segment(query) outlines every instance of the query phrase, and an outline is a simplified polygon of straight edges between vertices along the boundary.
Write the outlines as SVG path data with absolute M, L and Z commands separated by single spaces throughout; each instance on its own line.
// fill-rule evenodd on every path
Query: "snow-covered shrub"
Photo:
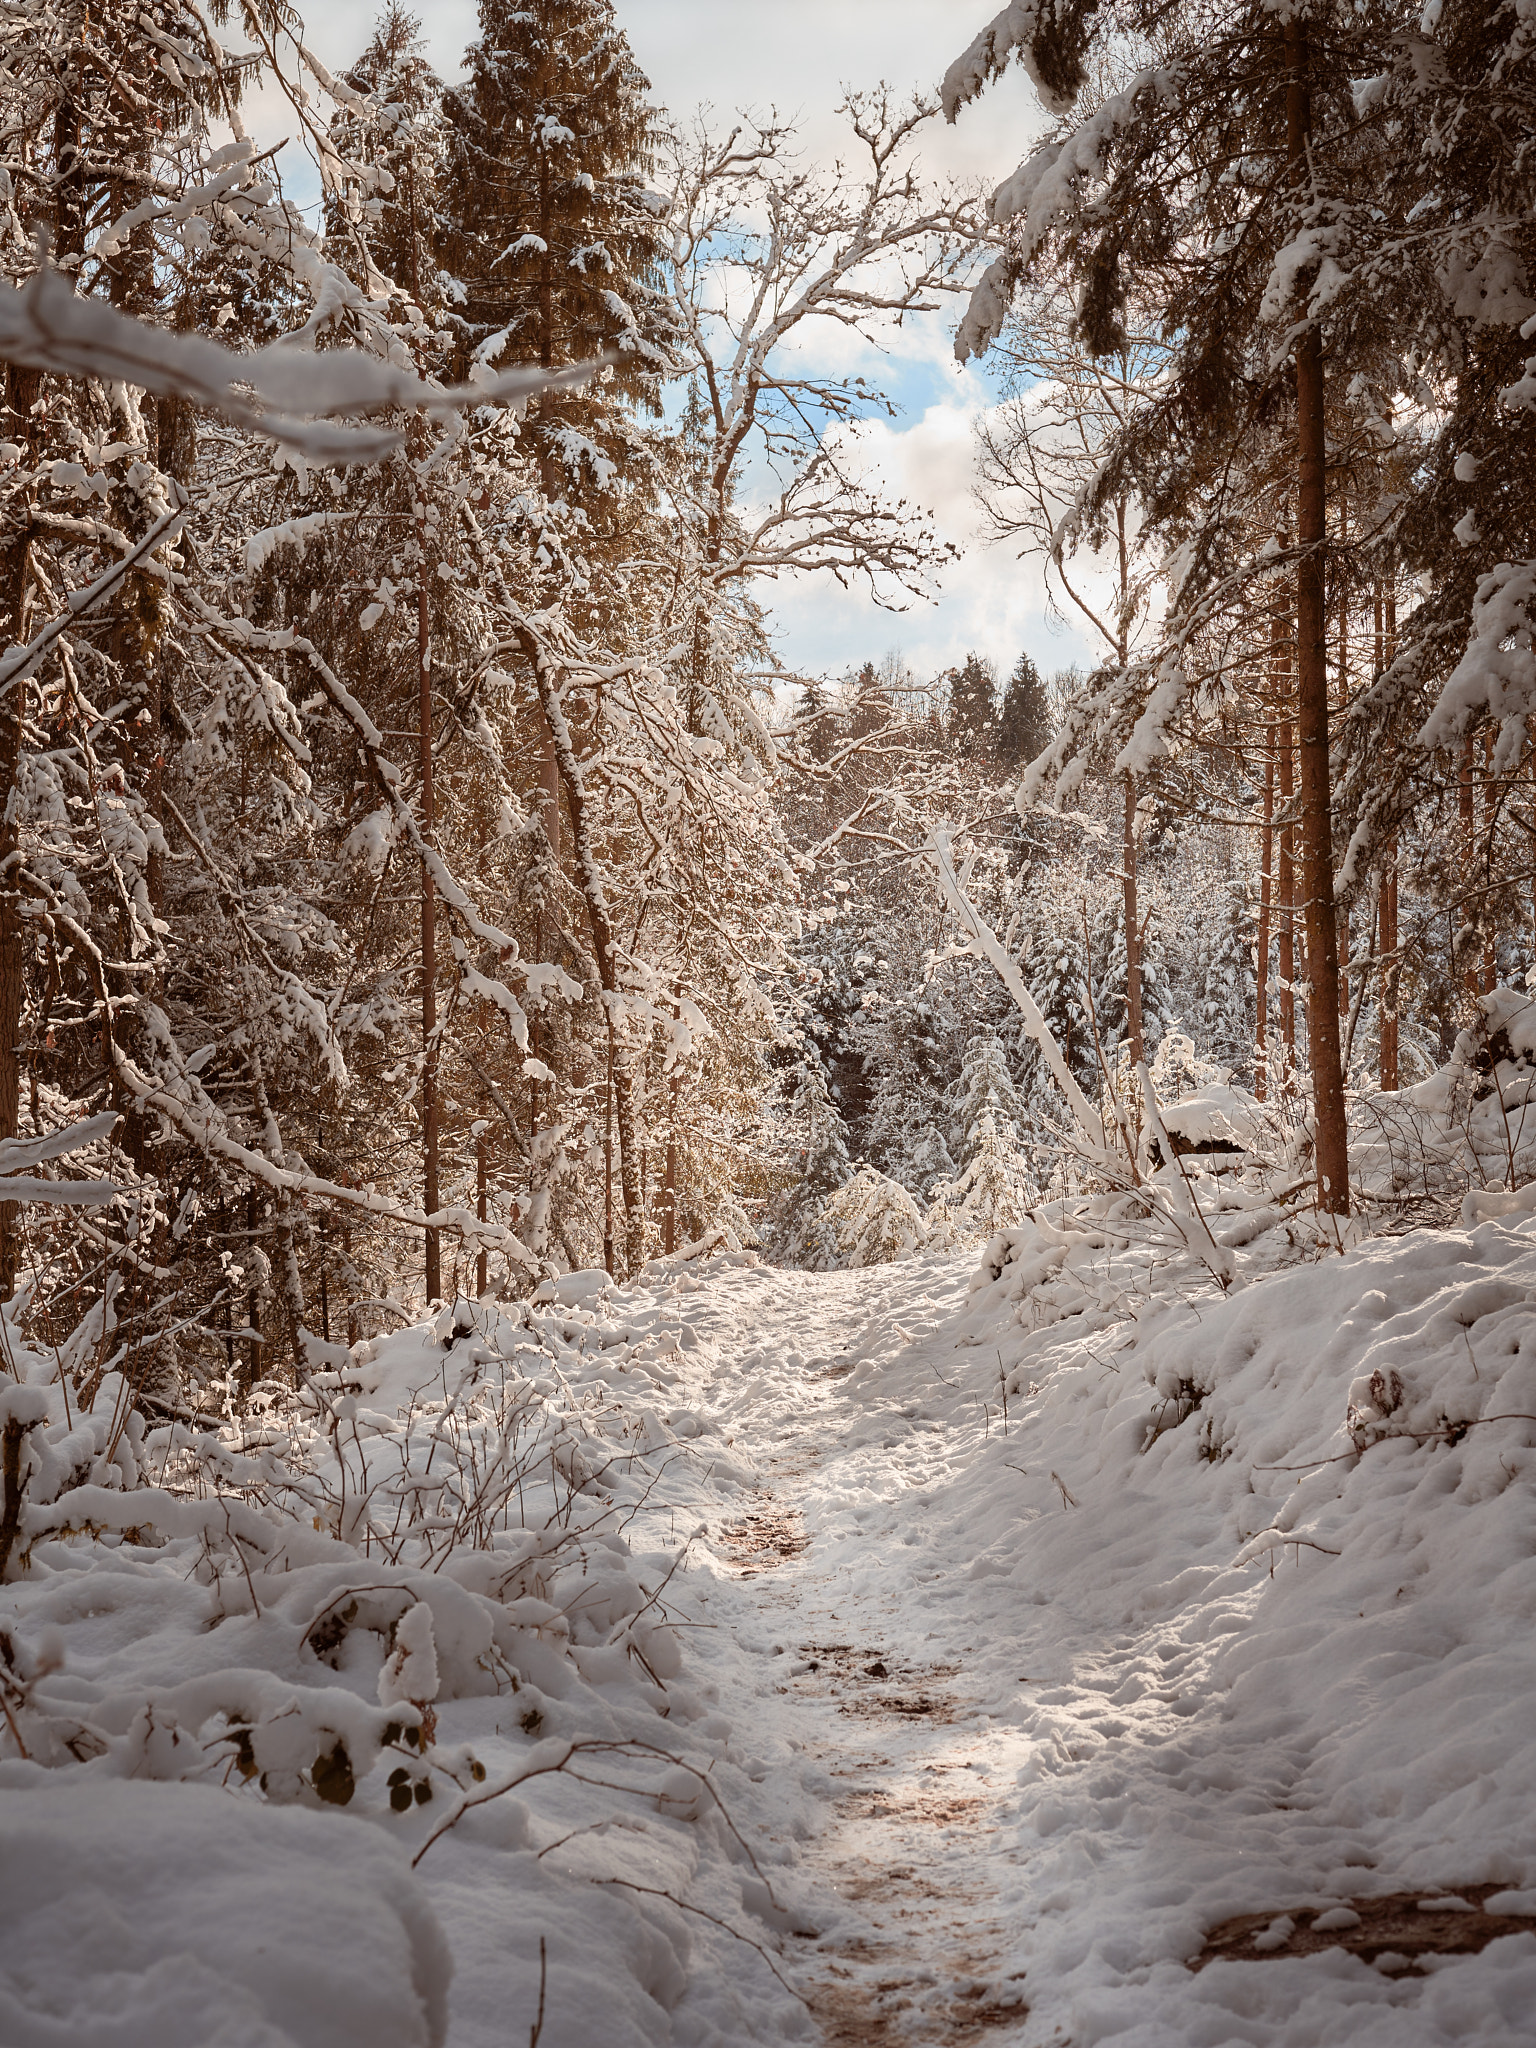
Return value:
M 771 1253 L 782 1262 L 818 1270 L 838 1262 L 835 1243 L 825 1223 L 826 1205 L 854 1174 L 843 1120 L 831 1098 L 819 1059 L 810 1049 L 796 1076 L 788 1121 L 797 1147 L 800 1178 L 775 1205 L 769 1235 Z
M 10 1331 L 9 1354 L 28 1377 L 0 1383 L 5 1489 L 0 1561 L 20 1600 L 15 1634 L 0 1636 L 0 1676 L 16 1733 L 35 1762 L 66 1771 L 94 1757 L 109 1774 L 196 1779 L 217 1768 L 276 1800 L 391 1809 L 382 1767 L 451 1798 L 484 1774 L 471 1753 L 433 1747 L 432 1709 L 450 1700 L 514 1693 L 541 1727 L 583 1682 L 625 1667 L 655 1703 L 681 1660 L 663 1608 L 643 1591 L 616 1523 L 617 1503 L 643 1492 L 640 1459 L 677 1441 L 657 1417 L 600 1417 L 572 1388 L 585 1357 L 655 1359 L 656 1338 L 614 1328 L 591 1304 L 556 1299 L 504 1313 L 464 1302 L 429 1329 L 347 1348 L 309 1343 L 316 1366 L 300 1396 L 270 1396 L 261 1420 L 210 1432 L 178 1420 L 147 1430 L 120 1375 L 105 1374 L 84 1394 Z M 153 1627 L 132 1686 L 75 1677 L 59 1692 L 37 1643 L 88 1605 L 132 1599 L 147 1573 L 156 1584 Z
M 921 1212 L 905 1188 L 866 1164 L 834 1195 L 822 1213 L 822 1226 L 841 1266 L 856 1268 L 886 1264 L 924 1246 L 928 1234 Z

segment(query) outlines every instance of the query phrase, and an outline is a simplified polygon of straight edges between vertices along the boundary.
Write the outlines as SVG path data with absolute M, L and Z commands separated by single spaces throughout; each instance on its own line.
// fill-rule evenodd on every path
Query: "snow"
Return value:
M 26 1514 L 31 1561 L 0 1593 L 10 1703 L 33 1758 L 0 1762 L 0 1821 L 18 1894 L 0 1915 L 6 2041 L 437 2042 L 473 2048 L 520 2038 L 545 1994 L 544 2045 L 802 2041 L 858 2024 L 867 2040 L 1391 2045 L 1527 2042 L 1536 1996 L 1533 1477 L 1536 1473 L 1536 1220 L 1372 1238 L 1340 1255 L 1304 1217 L 1275 1218 L 1235 1249 L 1225 1293 L 1192 1258 L 1077 1199 L 970 1250 L 824 1274 L 771 1268 L 724 1239 L 655 1263 L 629 1288 L 598 1272 L 562 1276 L 529 1305 L 457 1304 L 431 1325 L 329 1355 L 306 1402 L 212 1440 L 165 1428 L 111 1441 L 116 1391 L 66 1418 L 43 1356 L 6 1406 L 39 1449 Z M 1386 1899 L 1450 1929 L 1505 1915 L 1481 1952 L 1373 1961 L 1350 1952 Z M 1189 1968 L 1213 1928 L 1256 1915 L 1249 1950 Z M 1204 1130 L 1243 1107 L 1212 1087 L 1188 1114 Z M 319 1766 L 343 1750 L 348 1810 Z M 1517 997 L 1489 1016 L 1525 1043 Z
M 453 389 L 428 384 L 413 370 L 349 348 L 317 353 L 292 336 L 239 356 L 202 337 L 151 327 L 93 299 L 78 297 L 67 278 L 42 268 L 23 288 L 0 287 L 0 346 L 7 360 L 124 383 L 149 392 L 189 396 L 282 446 L 318 463 L 378 461 L 404 442 L 398 428 L 335 424 L 319 415 L 423 404 L 443 413 L 492 401 L 523 402 L 543 388 L 576 386 L 592 377 L 594 364 L 556 371 L 511 369 Z M 309 327 L 323 326 L 353 289 L 335 266 L 323 265 L 325 279 Z M 258 395 L 256 407 L 243 395 L 247 387 Z
M 1533 656 L 1532 606 L 1536 599 L 1536 562 L 1499 564 L 1479 580 L 1472 608 L 1471 634 L 1466 649 L 1442 688 L 1434 710 L 1418 736 L 1425 747 L 1443 745 L 1460 736 L 1477 707 L 1484 707 L 1499 723 L 1499 734 L 1492 765 L 1502 773 L 1519 754 L 1530 708 L 1536 700 L 1536 660 Z
M 450 1960 L 448 1941 L 420 1886 L 380 1834 L 360 1822 L 233 1799 L 210 1786 L 54 1779 L 36 1766 L 22 1779 L 15 1762 L 7 1764 L 0 1814 L 0 2035 L 11 2048 L 53 2048 L 65 2043 L 102 2048 L 374 2048 L 440 2048 L 446 2037 Z

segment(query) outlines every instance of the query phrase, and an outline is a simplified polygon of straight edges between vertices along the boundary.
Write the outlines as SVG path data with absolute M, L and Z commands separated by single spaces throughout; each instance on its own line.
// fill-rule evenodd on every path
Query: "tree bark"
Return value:
M 1463 873 L 1470 885 L 1476 857 L 1476 832 L 1473 753 L 1473 741 L 1469 734 L 1462 743 L 1458 758 L 1458 793 L 1462 846 Z M 1462 980 L 1466 992 L 1475 998 L 1480 992 L 1479 972 L 1472 946 L 1471 921 L 1469 917 L 1461 937 L 1465 946 Z
M 431 872 L 423 861 L 421 917 L 421 1003 L 424 1058 L 422 1076 L 423 1169 L 423 1208 L 430 1218 L 439 1208 L 439 1133 L 437 1028 L 435 1002 L 435 889 Z M 418 593 L 418 698 L 422 823 L 423 836 L 430 840 L 434 827 L 433 752 L 429 599 L 425 588 L 426 552 L 423 534 L 419 570 L 422 581 Z M 441 1235 L 435 1227 L 425 1232 L 425 1284 L 428 1301 L 441 1298 Z
M 482 1130 L 476 1133 L 476 1211 L 478 1220 L 483 1224 L 487 1218 L 487 1166 L 486 1133 Z M 476 1278 L 477 1299 L 483 1299 L 488 1289 L 488 1256 L 483 1241 L 477 1257 Z
M 1261 845 L 1261 881 L 1256 956 L 1255 1097 L 1262 1102 L 1268 1098 L 1268 1037 L 1269 959 L 1271 914 L 1275 762 L 1272 742 L 1266 737 L 1263 823 Z
M 24 993 L 24 936 L 15 871 L 22 855 L 16 809 L 26 686 L 18 679 L 0 699 L 0 1141 L 15 1138 L 18 1129 L 21 1067 L 19 1044 Z M 31 503 L 5 537 L 0 565 L 5 611 L 0 644 L 24 642 L 30 569 Z M 12 366 L 7 371 L 6 431 L 25 450 L 21 460 L 30 468 L 36 462 L 36 423 L 31 409 L 41 395 L 42 373 Z M 19 1206 L 0 1202 L 0 1299 L 9 1299 L 14 1292 L 18 1263 Z
M 1382 960 L 1378 1032 L 1379 1084 L 1383 1092 L 1394 1092 L 1400 1087 L 1397 1000 L 1400 966 L 1395 957 L 1398 941 L 1398 897 L 1397 842 L 1395 836 L 1384 849 L 1378 906 L 1378 951 Z M 1395 658 L 1395 598 L 1390 584 L 1377 583 L 1375 669 L 1380 676 Z
M 1278 967 L 1281 989 L 1279 1006 L 1282 1049 L 1281 1091 L 1289 1091 L 1296 1063 L 1295 1012 L 1296 951 L 1295 946 L 1295 912 L 1296 904 L 1294 847 L 1295 827 L 1288 817 L 1294 792 L 1294 724 L 1288 714 L 1279 725 L 1278 779 L 1281 808 L 1286 817 L 1279 834 L 1278 880 L 1279 908 Z M 1285 680 L 1288 698 L 1290 681 L 1288 673 Z
M 643 1254 L 644 1220 L 639 1168 L 636 1108 L 637 1084 L 627 1061 L 615 1066 L 614 1040 L 617 987 L 617 964 L 612 924 L 592 842 L 584 780 L 555 682 L 556 661 L 531 625 L 521 619 L 514 624 L 514 632 L 529 661 L 565 795 L 577 885 L 585 902 L 609 1036 L 609 1103 L 618 1127 L 621 1187 L 626 1211 L 625 1228 L 626 1251 L 632 1272 Z M 604 1234 L 612 1238 L 611 1221 Z
M 1347 1126 L 1339 1022 L 1339 979 L 1333 873 L 1325 607 L 1326 499 L 1325 384 L 1321 343 L 1315 328 L 1308 328 L 1295 346 L 1298 452 L 1297 708 L 1309 998 L 1309 1056 L 1313 1077 L 1318 1200 L 1325 1213 L 1349 1214 Z M 1306 176 L 1310 118 L 1307 39 L 1301 22 L 1293 18 L 1285 28 L 1290 71 L 1287 89 L 1287 123 L 1290 160 L 1298 179 Z
M 1127 1032 L 1133 1063 L 1139 1067 L 1144 1059 L 1141 968 L 1136 859 L 1135 819 L 1137 799 L 1135 775 L 1127 770 L 1124 779 L 1124 809 L 1122 863 L 1127 974 Z

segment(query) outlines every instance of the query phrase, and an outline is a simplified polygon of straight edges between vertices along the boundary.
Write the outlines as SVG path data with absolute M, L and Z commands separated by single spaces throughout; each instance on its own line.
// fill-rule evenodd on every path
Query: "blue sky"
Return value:
M 870 431 L 866 443 L 894 492 L 932 510 L 938 532 L 965 552 L 944 576 L 940 601 L 892 615 L 863 594 L 816 577 L 764 588 L 784 661 L 803 672 L 832 674 L 898 647 L 921 676 L 956 663 L 974 647 L 1007 671 L 1025 646 L 1046 672 L 1083 657 L 1085 642 L 1047 620 L 1038 566 L 981 545 L 972 494 L 972 421 L 992 397 L 986 373 L 954 365 L 949 342 L 952 314 L 933 316 L 895 340 L 891 353 L 854 366 L 877 376 L 902 409 L 900 419 Z M 883 79 L 899 90 L 934 91 L 943 70 L 995 10 L 996 0 L 964 0 L 957 8 L 926 0 L 624 0 L 618 14 L 661 102 L 680 116 L 707 102 L 723 119 L 742 106 L 798 117 L 808 153 L 829 155 L 837 143 L 835 105 L 842 85 L 869 86 Z M 1025 156 L 1043 121 L 1024 75 L 1010 73 L 949 129 L 936 122 L 923 152 L 932 168 L 996 184 Z M 371 0 L 339 0 L 322 10 L 310 0 L 308 38 L 318 57 L 337 69 L 349 63 L 367 40 L 376 10 Z M 476 8 L 462 0 L 426 0 L 421 9 L 430 55 L 442 75 L 452 78 L 476 26 Z

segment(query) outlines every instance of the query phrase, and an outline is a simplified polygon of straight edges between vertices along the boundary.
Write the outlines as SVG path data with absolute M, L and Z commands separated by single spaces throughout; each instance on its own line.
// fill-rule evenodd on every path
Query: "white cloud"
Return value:
M 771 607 L 781 658 L 802 673 L 836 673 L 897 648 L 923 678 L 957 664 L 973 649 L 992 659 L 1004 676 L 1025 648 L 1047 672 L 1090 657 L 1082 636 L 1048 616 L 1046 591 L 1038 560 L 1020 560 L 1007 544 L 989 547 L 983 542 L 981 513 L 975 502 L 974 425 L 986 399 L 957 380 L 956 395 L 925 406 L 920 415 L 890 423 L 873 422 L 860 432 L 860 453 L 867 472 L 877 473 L 889 492 L 929 511 L 938 538 L 955 543 L 963 553 L 942 572 L 937 603 L 908 600 L 900 611 L 885 610 L 861 585 L 843 589 L 828 575 L 775 587 Z

